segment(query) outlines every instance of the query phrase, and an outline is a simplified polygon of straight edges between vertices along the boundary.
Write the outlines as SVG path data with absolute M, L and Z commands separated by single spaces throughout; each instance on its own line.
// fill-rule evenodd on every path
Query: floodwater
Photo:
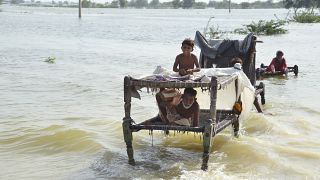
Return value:
M 216 10 L 212 9 L 198 10 L 96 9 L 83 9 L 83 17 L 80 21 L 77 17 L 77 9 L 61 8 L 31 8 L 2 5 L 0 15 L 0 179 L 112 179 L 116 178 L 131 179 L 278 179 L 320 179 L 320 173 L 320 109 L 320 78 L 319 74 L 320 24 L 302 24 L 292 23 L 286 26 L 290 33 L 283 35 L 257 37 L 264 42 L 257 44 L 257 66 L 261 63 L 268 64 L 279 49 L 283 50 L 289 66 L 298 65 L 300 72 L 298 77 L 290 75 L 286 78 L 272 78 L 264 80 L 266 87 L 266 103 L 263 107 L 264 113 L 260 115 L 253 110 L 248 119 L 241 122 L 241 137 L 233 138 L 229 128 L 214 138 L 213 146 L 209 162 L 209 169 L 206 173 L 201 170 L 202 145 L 201 136 L 193 133 L 171 135 L 166 138 L 162 132 L 153 132 L 153 139 L 146 130 L 134 134 L 134 155 L 138 165 L 134 166 L 127 165 L 127 158 L 121 123 L 124 116 L 123 103 L 123 77 L 127 75 L 138 76 L 152 73 L 158 64 L 171 69 L 175 56 L 179 53 L 182 40 L 187 37 L 193 38 L 196 30 L 203 31 L 210 16 L 214 16 L 213 22 L 222 30 L 230 30 L 260 19 L 267 20 L 286 17 L 288 10 L 232 10 L 230 15 L 227 10 Z M 155 115 L 157 111 L 152 93 L 141 93 L 143 101 L 133 99 L 132 116 L 137 123 Z M 44 62 L 49 57 L 56 57 L 54 64 Z

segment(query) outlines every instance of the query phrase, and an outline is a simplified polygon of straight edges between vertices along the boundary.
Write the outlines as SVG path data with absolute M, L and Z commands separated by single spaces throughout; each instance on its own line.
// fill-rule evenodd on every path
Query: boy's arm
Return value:
M 177 56 L 174 63 L 173 68 L 174 73 L 175 72 L 179 72 L 178 66 L 179 64 L 178 56 Z
M 283 59 L 283 69 L 287 69 L 287 64 L 285 59 Z
M 199 72 L 200 70 L 200 66 L 198 60 L 196 56 L 193 57 L 195 57 L 194 60 L 194 65 L 197 67 L 191 71 L 195 72 Z

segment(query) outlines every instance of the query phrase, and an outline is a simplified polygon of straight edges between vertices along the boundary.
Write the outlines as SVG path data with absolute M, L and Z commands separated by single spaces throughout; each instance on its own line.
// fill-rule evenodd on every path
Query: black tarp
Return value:
M 216 68 L 230 67 L 231 61 L 234 57 L 238 57 L 242 59 L 243 63 L 242 65 L 244 71 L 251 81 L 254 86 L 255 80 L 255 57 L 252 59 L 250 59 L 250 54 L 255 52 L 255 37 L 253 33 L 248 34 L 243 40 L 208 40 L 197 30 L 195 37 L 195 45 L 199 47 L 201 50 L 199 62 L 201 68 L 205 68 L 218 67 Z

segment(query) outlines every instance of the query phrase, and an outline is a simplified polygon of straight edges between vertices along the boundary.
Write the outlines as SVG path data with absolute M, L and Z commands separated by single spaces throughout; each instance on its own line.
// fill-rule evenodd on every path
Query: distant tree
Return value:
M 155 8 L 158 7 L 160 3 L 159 0 L 153 0 L 149 3 L 149 7 Z
M 11 0 L 11 4 L 16 4 L 23 3 L 25 1 L 23 0 Z
M 81 3 L 83 8 L 89 8 L 91 4 L 90 0 L 82 0 Z
M 173 0 L 172 3 L 173 8 L 177 9 L 181 7 L 181 3 L 180 0 Z
M 120 9 L 121 8 L 122 8 L 126 7 L 128 3 L 127 0 L 119 0 Z
M 221 2 L 222 1 L 216 2 L 214 2 L 214 8 L 219 9 L 228 9 L 229 5 L 229 0 L 224 0 Z
M 136 0 L 135 7 L 137 8 L 141 8 L 149 6 L 148 5 L 148 0 Z
M 248 9 L 250 7 L 250 3 L 246 2 L 241 2 L 240 4 L 242 9 Z
M 193 7 L 193 6 L 195 2 L 195 0 L 183 0 L 182 3 L 182 8 L 187 9 L 188 9 L 192 7 Z
M 215 1 L 209 1 L 208 5 L 206 6 L 209 7 L 214 7 Z
M 285 8 L 289 9 L 292 8 L 293 8 L 295 13 L 296 14 L 298 10 L 298 9 L 303 8 L 310 9 L 313 13 L 313 9 L 316 8 L 320 8 L 320 0 L 285 0 L 283 1 Z
M 117 0 L 113 0 L 110 5 L 109 7 L 112 8 L 119 8 L 119 1 Z
M 171 1 L 167 2 L 163 2 L 159 4 L 159 8 L 172 8 L 173 6 L 173 2 Z
M 0 0 L 0 4 L 2 4 L 2 1 L 4 0 Z
M 132 0 L 128 2 L 128 6 L 130 7 L 134 7 L 135 6 L 135 2 L 136 1 Z
M 193 6 L 193 8 L 198 9 L 204 9 L 208 6 L 207 5 L 205 2 L 195 2 Z

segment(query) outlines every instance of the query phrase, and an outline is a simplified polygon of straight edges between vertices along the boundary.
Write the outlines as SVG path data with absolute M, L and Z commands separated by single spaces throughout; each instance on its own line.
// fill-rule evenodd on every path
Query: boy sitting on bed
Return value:
M 177 55 L 173 66 L 173 71 L 175 72 L 179 72 L 179 75 L 183 76 L 189 74 L 193 74 L 193 72 L 197 72 L 201 70 L 200 69 L 197 57 L 193 54 L 191 53 L 193 50 L 194 44 L 193 40 L 189 39 L 185 39 L 182 43 L 181 49 L 183 53 Z M 193 67 L 195 66 L 196 68 Z

